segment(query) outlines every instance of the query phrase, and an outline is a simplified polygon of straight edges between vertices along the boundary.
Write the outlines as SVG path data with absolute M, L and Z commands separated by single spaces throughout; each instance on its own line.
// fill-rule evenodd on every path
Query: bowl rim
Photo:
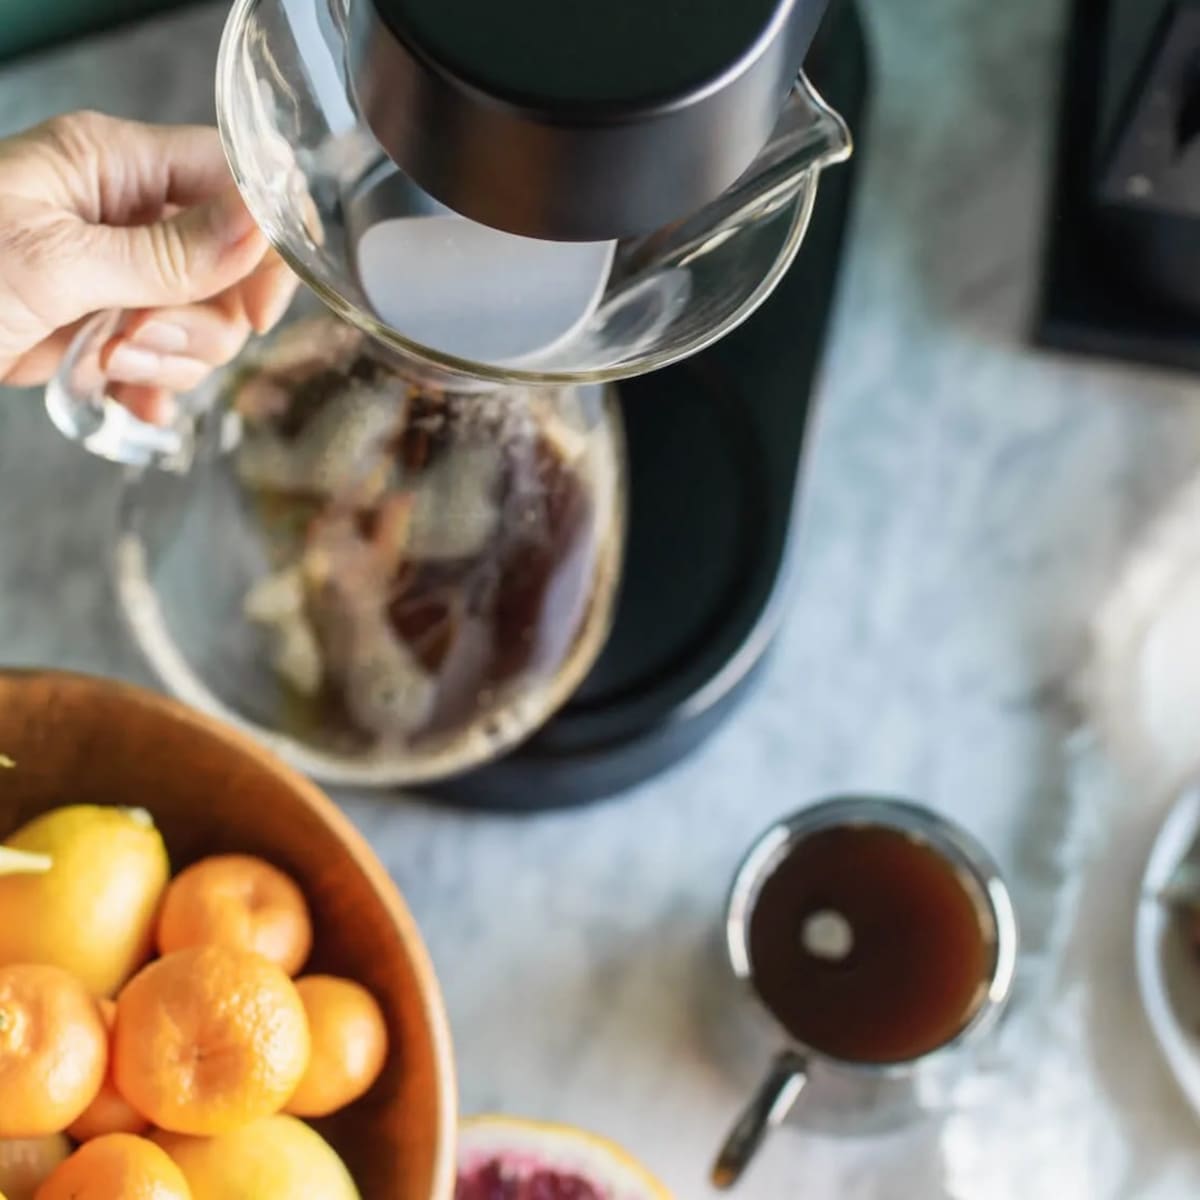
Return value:
M 432 1037 L 437 1083 L 438 1140 L 434 1155 L 434 1177 L 429 1200 L 445 1200 L 453 1194 L 457 1168 L 456 1143 L 458 1116 L 457 1080 L 449 1020 L 439 982 L 423 936 L 398 887 L 371 846 L 338 805 L 320 787 L 247 734 L 167 696 L 128 681 L 80 672 L 48 668 L 0 667 L 0 684 L 42 682 L 82 695 L 104 691 L 191 728 L 236 753 L 253 759 L 286 781 L 290 788 L 317 813 L 332 835 L 351 853 L 402 938 L 418 982 L 421 1006 Z

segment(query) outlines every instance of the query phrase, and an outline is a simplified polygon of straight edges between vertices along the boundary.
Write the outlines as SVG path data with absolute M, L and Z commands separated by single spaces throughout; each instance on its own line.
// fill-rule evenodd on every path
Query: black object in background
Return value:
M 857 157 L 861 155 L 868 66 L 862 30 L 851 0 L 834 0 L 805 66 L 823 96 L 846 117 L 856 137 L 856 158 L 823 173 L 813 220 L 796 262 L 774 295 L 740 330 L 689 363 L 630 382 L 621 390 L 630 454 L 631 506 L 624 580 L 613 633 L 594 671 L 570 703 L 546 728 L 508 757 L 429 791 L 439 798 L 473 807 L 528 811 L 577 805 L 617 794 L 669 767 L 703 742 L 745 696 L 779 628 L 785 567 L 797 517 L 797 499 L 811 401 L 835 293 Z
M 1069 351 L 1200 370 L 1200 4 L 1195 0 L 1074 0 L 1065 51 L 1056 176 L 1050 211 L 1043 293 L 1034 333 L 1041 344 Z
M 192 4 L 196 0 L 0 0 L 0 61 L 23 54 L 48 49 L 62 42 L 111 29 L 152 15 Z

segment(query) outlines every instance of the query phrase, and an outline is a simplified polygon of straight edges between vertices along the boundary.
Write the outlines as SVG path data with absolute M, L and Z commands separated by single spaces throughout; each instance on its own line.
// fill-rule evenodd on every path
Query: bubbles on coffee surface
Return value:
M 298 720 L 335 733 L 347 746 L 428 759 L 430 775 L 466 766 L 531 732 L 579 686 L 608 629 L 620 554 L 621 498 L 612 430 L 599 439 L 569 406 L 579 404 L 578 393 L 510 391 L 464 396 L 415 389 L 390 371 L 363 336 L 331 318 L 315 318 L 287 328 L 233 384 L 231 401 L 244 426 L 236 466 L 267 538 L 273 568 L 246 597 L 245 614 L 271 633 L 276 669 L 294 696 Z

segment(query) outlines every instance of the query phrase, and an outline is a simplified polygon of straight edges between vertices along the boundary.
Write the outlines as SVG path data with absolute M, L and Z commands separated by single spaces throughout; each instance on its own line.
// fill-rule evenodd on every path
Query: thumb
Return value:
M 212 200 L 182 211 L 157 223 L 135 226 L 92 226 L 85 281 L 76 293 L 89 309 L 170 307 L 204 300 L 235 284 L 251 272 L 266 252 L 266 242 L 235 188 L 230 188 Z

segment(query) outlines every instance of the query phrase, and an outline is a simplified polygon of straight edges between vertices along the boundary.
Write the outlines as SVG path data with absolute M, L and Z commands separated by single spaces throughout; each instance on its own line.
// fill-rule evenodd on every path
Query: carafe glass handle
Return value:
M 94 454 L 113 462 L 134 466 L 153 466 L 179 473 L 186 472 L 192 463 L 196 438 L 193 415 L 197 406 L 180 403 L 173 424 L 162 426 L 143 421 L 111 397 L 100 357 L 106 344 L 120 330 L 125 314 L 119 310 L 97 314 L 82 326 L 45 393 L 47 414 L 60 432 Z

